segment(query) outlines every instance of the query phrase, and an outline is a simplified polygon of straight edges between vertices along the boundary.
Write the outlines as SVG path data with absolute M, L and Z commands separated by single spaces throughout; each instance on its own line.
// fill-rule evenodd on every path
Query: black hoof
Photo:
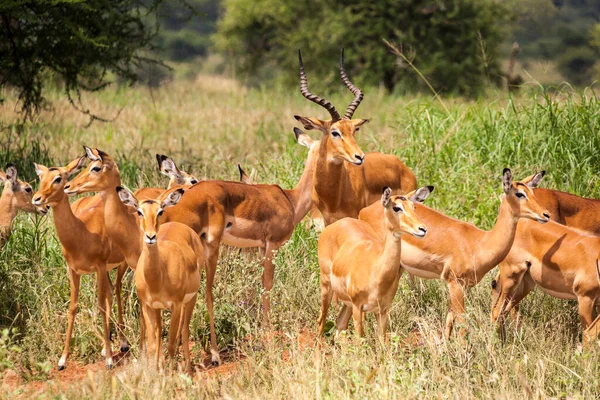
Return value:
M 66 369 L 66 366 L 62 365 L 59 365 L 58 367 L 58 371 L 62 371 Z
M 121 347 L 120 350 L 122 353 L 125 353 L 129 351 L 129 347 Z

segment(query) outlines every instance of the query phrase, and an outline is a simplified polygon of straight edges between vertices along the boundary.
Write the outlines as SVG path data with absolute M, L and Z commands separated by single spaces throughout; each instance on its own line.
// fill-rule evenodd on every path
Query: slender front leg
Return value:
M 148 362 L 152 364 L 153 358 L 156 362 L 156 350 L 157 344 L 156 339 L 156 325 L 157 323 L 155 310 L 145 305 L 140 298 L 140 308 L 143 310 L 141 318 L 146 327 L 147 339 L 147 345 L 145 346 L 147 349 Z M 156 368 L 158 368 L 158 364 L 155 364 Z
M 587 328 L 592 325 L 593 319 L 593 315 L 595 300 L 587 296 L 578 296 L 578 302 L 579 312 L 583 334 L 583 344 L 586 345 L 588 344 L 590 337 L 586 333 Z
M 273 286 L 274 276 L 273 254 L 279 247 L 279 246 L 267 241 L 265 252 L 265 258 L 263 263 L 264 271 L 263 269 L 262 282 L 263 290 L 262 299 L 265 319 L 268 323 L 270 320 L 270 292 Z
M 171 311 L 171 324 L 169 330 L 168 340 L 167 345 L 167 360 L 166 364 L 168 368 L 170 363 L 174 363 L 177 348 L 179 344 L 180 330 L 181 326 L 180 325 L 182 318 L 183 308 L 182 304 L 173 304 Z
M 211 358 L 211 362 L 214 367 L 221 363 L 216 337 L 215 327 L 214 310 L 213 284 L 217 266 L 219 250 L 218 247 L 218 243 L 216 243 L 216 249 L 214 245 L 210 246 L 205 246 L 205 252 L 207 258 L 206 265 L 206 272 L 207 276 L 206 285 L 206 303 L 209 315 L 209 319 L 211 342 L 210 346 Z M 208 247 L 209 251 L 206 251 Z
M 157 367 L 161 368 L 162 341 L 162 309 L 155 309 L 153 310 L 156 323 L 154 327 L 156 329 L 152 333 L 155 337 L 156 346 L 155 351 L 155 359 Z
M 348 329 L 349 320 L 352 316 L 352 308 L 342 303 L 342 307 L 339 313 L 338 317 L 336 321 L 336 338 L 343 331 Z
M 69 267 L 67 267 L 69 276 L 70 288 L 70 301 L 68 315 L 68 323 L 63 353 L 58 364 L 58 370 L 60 371 L 66 369 L 66 362 L 67 358 L 70 353 L 70 345 L 74 323 L 77 311 L 81 276 L 77 274 Z
M 355 327 L 356 333 L 358 337 L 362 337 L 364 336 L 363 325 L 363 315 L 364 313 L 360 308 L 353 304 L 352 309 L 352 314 Z
M 110 328 L 109 324 L 110 316 L 110 311 L 109 306 L 111 294 L 108 277 L 105 268 L 99 268 L 97 273 L 98 283 L 98 303 L 99 311 L 102 320 L 104 336 L 104 343 L 106 363 L 106 367 L 110 370 L 113 366 L 112 353 L 110 338 Z
M 318 319 L 318 335 L 322 336 L 324 332 L 326 323 L 328 310 L 333 296 L 333 292 L 331 291 L 331 287 L 329 277 L 321 273 L 321 282 L 320 286 L 321 292 L 321 308 L 320 315 Z
M 455 318 L 461 324 L 460 331 L 462 337 L 466 332 L 464 325 L 464 314 L 465 310 L 464 303 L 464 289 L 462 285 L 456 281 L 453 280 L 448 282 L 450 302 L 449 309 L 446 322 L 445 335 L 448 339 L 451 335 Z
M 118 318 L 118 332 L 120 343 L 120 351 L 124 353 L 125 352 L 129 351 L 129 344 L 125 336 L 125 332 L 124 315 L 124 309 L 122 295 L 122 283 L 124 275 L 128 268 L 127 264 L 125 262 L 121 262 L 117 267 L 117 272 L 115 285 L 116 293 L 117 304 Z
M 196 301 L 197 296 L 194 296 L 188 303 L 184 305 L 184 312 L 181 325 L 182 325 L 181 334 L 183 351 L 184 355 L 185 364 L 186 372 L 191 372 L 192 365 L 191 360 L 189 344 L 190 324 L 191 319 Z
M 386 345 L 389 341 L 389 338 L 387 334 L 387 327 L 389 316 L 389 310 L 386 309 L 386 310 L 376 314 L 377 321 L 379 334 L 380 337 Z

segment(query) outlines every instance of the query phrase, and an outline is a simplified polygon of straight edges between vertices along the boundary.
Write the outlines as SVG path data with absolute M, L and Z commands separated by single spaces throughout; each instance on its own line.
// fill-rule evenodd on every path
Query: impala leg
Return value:
M 120 343 L 120 351 L 125 352 L 129 351 L 129 344 L 125 336 L 124 311 L 123 301 L 122 296 L 122 284 L 123 278 L 128 268 L 126 263 L 122 261 L 117 267 L 117 273 L 115 285 L 116 293 L 117 304 L 118 318 L 118 332 Z
M 186 372 L 191 372 L 192 365 L 191 360 L 189 344 L 190 324 L 191 319 L 196 301 L 197 296 L 194 296 L 188 303 L 184 305 L 184 311 L 181 326 L 181 332 L 182 344 L 184 356 Z
M 589 340 L 590 339 L 586 333 L 587 328 L 591 325 L 593 321 L 594 299 L 587 296 L 578 296 L 578 306 L 582 329 L 584 333 L 583 336 L 583 341 L 584 345 L 588 344 Z
M 105 313 L 106 325 L 108 328 L 108 333 L 109 341 L 112 346 L 112 337 L 111 324 L 112 322 L 110 318 L 110 312 L 112 312 L 113 298 L 113 286 L 111 281 L 109 272 L 107 270 L 106 275 L 106 281 L 107 283 L 106 288 L 107 292 L 104 298 L 104 309 L 109 311 Z M 101 353 L 103 357 L 106 357 L 106 347 L 104 345 Z
M 338 317 L 336 321 L 336 338 L 343 331 L 348 329 L 349 320 L 352 316 L 352 308 L 342 303 L 342 307 L 339 313 Z
M 167 360 L 166 365 L 170 368 L 170 364 L 174 364 L 176 353 L 177 348 L 179 343 L 182 314 L 184 309 L 182 304 L 174 304 L 171 310 L 171 324 L 169 330 L 167 345 Z
M 208 309 L 211 341 L 210 347 L 211 357 L 211 362 L 213 366 L 218 366 L 221 362 L 217 342 L 215 328 L 214 307 L 213 286 L 216 270 L 218 258 L 218 243 L 216 248 L 207 253 L 206 270 L 206 304 Z
M 452 332 L 455 319 L 462 325 L 464 324 L 464 314 L 465 310 L 464 303 L 464 289 L 462 285 L 455 281 L 448 282 L 450 302 L 449 309 L 446 321 L 445 335 L 448 339 Z M 465 328 L 461 325 L 460 334 L 464 336 L 466 332 Z
M 58 370 L 60 371 L 66 369 L 66 361 L 70 351 L 70 345 L 74 323 L 77 311 L 81 276 L 75 273 L 71 268 L 67 267 L 69 276 L 70 288 L 70 301 L 68 315 L 68 323 L 63 353 L 58 364 Z
M 386 345 L 389 341 L 389 338 L 387 334 L 387 328 L 389 317 L 389 310 L 386 310 L 376 314 L 378 327 L 379 336 L 383 341 Z
M 363 324 L 364 318 L 363 320 L 364 313 L 360 308 L 353 304 L 352 309 L 352 314 L 356 332 L 357 337 L 364 337 Z
M 153 311 L 155 316 L 156 324 L 152 333 L 155 337 L 156 346 L 155 351 L 155 361 L 158 368 L 161 368 L 162 342 L 162 326 L 163 328 L 162 319 L 162 309 L 154 309 Z
M 270 242 L 267 242 L 266 247 L 265 254 L 265 258 L 263 264 L 264 268 L 262 278 L 262 283 L 263 289 L 262 300 L 264 312 L 264 316 L 266 321 L 270 321 L 270 292 L 273 286 L 274 276 L 273 254 L 279 247 Z
M 318 319 L 318 335 L 322 336 L 324 332 L 326 323 L 328 310 L 333 296 L 333 292 L 331 291 L 331 287 L 328 276 L 321 275 L 321 283 L 320 287 L 321 291 L 321 306 L 320 315 Z
M 146 327 L 147 337 L 147 345 L 145 346 L 147 350 L 148 362 L 152 364 L 153 358 L 155 362 L 156 360 L 155 358 L 157 353 L 156 349 L 157 345 L 156 338 L 156 325 L 157 323 L 155 310 L 149 307 L 142 303 L 141 308 L 143 309 L 142 320 Z M 155 366 L 158 367 L 157 363 Z
M 110 328 L 109 324 L 110 316 L 110 310 L 108 306 L 111 301 L 108 297 L 112 297 L 108 277 L 106 271 L 100 270 L 97 275 L 98 281 L 98 302 L 99 312 L 101 316 L 103 326 L 105 355 L 106 361 L 106 367 L 109 369 L 113 367 L 112 353 L 110 339 Z

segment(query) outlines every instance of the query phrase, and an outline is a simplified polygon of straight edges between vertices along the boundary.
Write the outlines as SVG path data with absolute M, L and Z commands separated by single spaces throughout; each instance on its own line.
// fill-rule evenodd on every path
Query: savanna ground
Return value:
M 174 398 L 201 397 L 248 398 L 435 398 L 596 397 L 600 392 L 600 351 L 597 346 L 582 351 L 576 302 L 553 299 L 537 290 L 523 302 L 523 330 L 509 334 L 506 344 L 500 341 L 490 320 L 490 283 L 495 270 L 467 295 L 468 340 L 441 339 L 447 308 L 447 288 L 442 282 L 417 280 L 414 288 L 403 278 L 391 312 L 391 341 L 384 347 L 373 334 L 374 318 L 368 315 L 367 336 L 363 341 L 350 336 L 315 353 L 314 335 L 319 307 L 319 279 L 316 253 L 318 232 L 302 223 L 276 257 L 275 287 L 272 293 L 272 327 L 261 326 L 260 297 L 260 267 L 257 253 L 224 248 L 219 262 L 215 292 L 217 334 L 225 366 L 212 373 L 201 366 L 208 337 L 208 325 L 202 287 L 192 322 L 193 354 L 198 373 L 189 376 L 179 372 L 159 373 L 147 368 L 139 357 L 137 300 L 129 271 L 125 286 L 127 336 L 133 353 L 121 359 L 114 371 L 106 372 L 102 366 L 99 318 L 97 314 L 95 277 L 84 277 L 70 360 L 66 372 L 55 371 L 63 344 L 70 287 L 51 218 L 18 215 L 10 241 L 0 255 L 0 324 L 9 329 L 0 342 L 1 396 L 88 398 Z M 49 166 L 62 165 L 82 154 L 82 145 L 99 147 L 116 158 L 127 187 L 166 186 L 166 179 L 158 173 L 154 153 L 171 155 L 184 169 L 202 178 L 237 179 L 237 162 L 241 163 L 256 181 L 293 187 L 300 177 L 307 150 L 294 142 L 294 114 L 325 117 L 327 112 L 302 98 L 297 90 L 250 90 L 224 78 L 201 76 L 194 81 L 175 81 L 155 90 L 140 87 L 108 90 L 83 99 L 92 110 L 107 118 L 121 113 L 112 123 L 94 123 L 86 129 L 87 118 L 74 110 L 55 92 L 49 97 L 55 106 L 19 133 L 10 129 L 2 130 L 2 143 L 11 142 L 1 150 L 0 162 L 15 161 L 25 179 L 37 182 L 31 163 L 35 161 Z M 449 215 L 489 229 L 495 221 L 501 192 L 501 170 L 508 165 L 519 178 L 543 168 L 548 172 L 543 185 L 590 197 L 600 197 L 599 179 L 600 161 L 600 103 L 591 90 L 576 95 L 562 90 L 548 95 L 537 89 L 525 90 L 513 100 L 501 91 L 475 102 L 444 98 L 444 104 L 426 97 L 399 97 L 371 88 L 355 115 L 373 119 L 357 136 L 362 149 L 396 154 L 414 170 L 421 185 L 432 184 L 437 188 L 427 203 Z M 0 110 L 0 122 L 6 126 L 17 119 L 10 98 Z M 341 87 L 330 99 L 342 109 L 352 98 Z M 317 94 L 323 91 L 316 81 L 311 87 Z

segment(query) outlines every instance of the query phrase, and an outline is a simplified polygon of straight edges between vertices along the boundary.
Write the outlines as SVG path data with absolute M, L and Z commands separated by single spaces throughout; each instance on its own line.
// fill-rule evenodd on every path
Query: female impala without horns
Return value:
M 357 217 L 361 209 L 379 200 L 384 187 L 390 187 L 394 193 L 405 193 L 417 189 L 415 175 L 405 164 L 396 157 L 375 152 L 366 154 L 358 146 L 355 139 L 355 132 L 369 120 L 366 119 L 352 119 L 353 115 L 363 98 L 363 94 L 348 78 L 344 69 L 344 55 L 343 50 L 340 60 L 340 75 L 345 85 L 355 96 L 342 117 L 331 103 L 311 93 L 308 88 L 302 58 L 299 51 L 300 73 L 300 89 L 303 96 L 325 108 L 331 116 L 331 120 L 323 120 L 299 116 L 294 116 L 308 130 L 315 129 L 322 132 L 314 173 L 314 187 L 312 197 L 314 202 L 323 216 L 326 226 L 344 217 Z
M 357 335 L 363 336 L 363 316 L 366 311 L 376 313 L 380 335 L 385 336 L 387 325 L 389 308 L 397 291 L 399 279 L 402 271 L 399 267 L 401 251 L 401 237 L 405 234 L 420 238 L 426 237 L 427 228 L 415 214 L 413 202 L 423 202 L 434 188 L 430 186 L 408 194 L 392 196 L 391 188 L 385 188 L 381 198 L 382 216 L 385 223 L 385 237 L 381 240 L 368 223 L 354 218 L 344 218 L 326 227 L 321 234 L 318 245 L 318 255 L 320 270 L 321 302 L 321 311 L 318 323 L 318 331 L 321 336 L 324 331 L 328 309 L 334 293 L 344 304 L 337 321 L 338 332 L 345 329 L 344 323 L 349 317 L 351 310 Z
M 450 337 L 455 319 L 463 323 L 465 289 L 475 285 L 508 254 L 513 244 L 519 219 L 525 218 L 544 223 L 549 221 L 550 216 L 547 210 L 539 204 L 531 188 L 523 182 L 513 182 L 511 171 L 507 167 L 503 172 L 503 194 L 496 223 L 490 231 L 483 231 L 472 224 L 453 219 L 421 204 L 416 204 L 415 208 L 417 215 L 428 228 L 430 232 L 424 240 L 418 240 L 407 236 L 402 242 L 401 266 L 414 276 L 429 279 L 443 279 L 448 283 L 450 304 L 446 322 L 445 334 Z M 375 204 L 362 210 L 359 218 L 369 223 L 381 238 L 386 234 L 380 204 Z M 466 331 L 461 326 L 461 334 Z

